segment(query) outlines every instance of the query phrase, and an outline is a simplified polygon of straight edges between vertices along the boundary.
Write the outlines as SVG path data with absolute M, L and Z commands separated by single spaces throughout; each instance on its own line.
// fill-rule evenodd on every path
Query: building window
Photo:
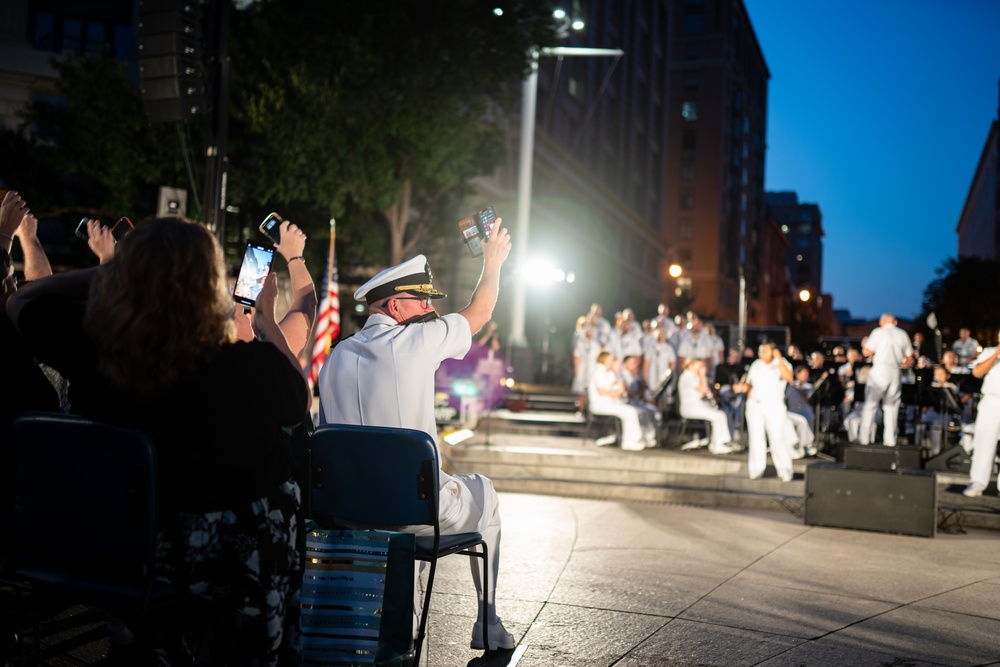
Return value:
M 704 30 L 704 17 L 700 14 L 695 15 L 688 15 L 683 18 L 682 30 L 685 35 L 692 35 L 701 34 Z
M 684 92 L 693 92 L 698 90 L 699 86 L 699 76 L 697 72 L 688 72 L 684 74 L 683 83 L 683 88 Z
M 694 188 L 683 188 L 680 192 L 680 210 L 694 210 Z
M 693 221 L 689 218 L 683 218 L 679 220 L 678 231 L 678 239 L 681 241 L 689 241 L 692 239 L 693 225 Z
M 696 60 L 700 58 L 700 53 L 699 44 L 696 42 L 690 42 L 685 45 L 685 58 L 688 60 Z
M 116 23 L 113 18 L 104 20 L 78 18 L 50 11 L 37 10 L 33 13 L 30 19 L 32 43 L 36 50 L 52 53 L 97 53 L 106 46 L 110 46 L 117 57 L 124 58 L 131 54 L 132 28 L 124 23 Z M 122 20 L 129 20 L 131 15 L 118 17 Z
M 681 116 L 686 121 L 696 121 L 698 118 L 698 107 L 697 102 L 689 100 L 682 101 Z
M 693 251 L 689 248 L 678 249 L 678 261 L 684 268 L 689 269 L 693 266 Z

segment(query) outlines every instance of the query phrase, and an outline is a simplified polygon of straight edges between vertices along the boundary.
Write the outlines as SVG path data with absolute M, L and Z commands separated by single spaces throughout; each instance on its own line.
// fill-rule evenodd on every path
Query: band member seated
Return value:
M 651 420 L 645 421 L 645 412 L 628 403 L 628 392 L 616 369 L 617 361 L 609 351 L 602 351 L 597 358 L 597 363 L 592 371 L 588 393 L 588 408 L 591 413 L 597 415 L 610 415 L 620 418 L 622 426 L 622 438 L 621 447 L 625 450 L 639 450 L 656 445 L 656 432 L 655 423 Z
M 715 403 L 714 395 L 708 383 L 706 362 L 702 359 L 692 358 L 687 361 L 678 381 L 679 412 L 682 418 L 707 420 L 711 425 L 711 439 L 708 451 L 713 454 L 726 454 L 734 452 L 728 417 Z

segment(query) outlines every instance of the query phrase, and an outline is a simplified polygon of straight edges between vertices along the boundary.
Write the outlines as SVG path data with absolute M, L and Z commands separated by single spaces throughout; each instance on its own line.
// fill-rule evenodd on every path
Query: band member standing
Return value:
M 971 482 L 962 493 L 968 497 L 980 497 L 989 484 L 996 453 L 998 439 L 1000 439 L 1000 371 L 996 371 L 1000 357 L 1000 347 L 988 347 L 975 360 L 972 373 L 975 377 L 983 379 L 980 400 L 978 404 L 973 437 L 973 452 L 970 473 Z
M 872 358 L 872 368 L 865 390 L 865 402 L 862 411 L 859 438 L 862 445 L 870 444 L 872 429 L 877 408 L 881 404 L 883 415 L 883 444 L 895 447 L 898 415 L 901 399 L 901 368 L 909 367 L 913 362 L 911 342 L 908 335 L 896 326 L 898 320 L 890 313 L 885 313 L 880 318 L 879 325 L 868 337 L 863 350 L 864 356 Z

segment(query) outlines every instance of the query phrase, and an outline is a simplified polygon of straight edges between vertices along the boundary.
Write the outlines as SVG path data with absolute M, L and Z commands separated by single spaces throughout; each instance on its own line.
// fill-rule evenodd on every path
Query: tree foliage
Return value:
M 984 345 L 997 344 L 997 324 L 1000 320 L 1000 304 L 995 295 L 1000 294 L 1000 262 L 976 257 L 963 257 L 958 259 L 950 258 L 934 271 L 937 276 L 924 290 L 923 304 L 924 316 L 932 312 L 936 315 L 940 328 L 945 335 L 956 336 L 960 328 L 969 328 L 973 336 Z
M 37 210 L 57 211 L 64 208 L 79 207 L 88 209 L 92 215 L 110 218 L 125 215 L 136 218 L 148 211 L 149 188 L 165 180 L 174 180 L 182 167 L 175 128 L 151 125 L 143 110 L 140 93 L 127 75 L 126 64 L 105 52 L 97 54 L 71 55 L 51 61 L 59 75 L 57 84 L 60 99 L 38 99 L 25 109 L 22 115 L 25 126 L 33 128 L 30 143 L 36 173 L 48 172 L 49 177 L 42 182 L 45 186 L 30 203 Z
M 502 161 L 504 136 L 499 120 L 527 69 L 530 45 L 551 41 L 551 8 L 543 0 L 485 3 L 480 0 L 373 0 L 331 3 L 326 0 L 260 0 L 235 16 L 232 45 L 233 137 L 230 153 L 235 177 L 231 181 L 238 195 L 268 206 L 284 202 L 307 202 L 338 217 L 338 238 L 376 234 L 389 239 L 387 259 L 395 263 L 414 251 L 436 223 L 444 223 L 450 198 L 461 195 L 468 179 L 491 171 Z M 501 16 L 494 13 L 495 6 L 505 6 Z

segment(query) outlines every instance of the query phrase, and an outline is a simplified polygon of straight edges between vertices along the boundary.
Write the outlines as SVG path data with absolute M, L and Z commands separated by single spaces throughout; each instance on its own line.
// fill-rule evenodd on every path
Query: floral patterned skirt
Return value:
M 198 664 L 268 666 L 301 664 L 300 595 L 303 574 L 304 530 L 299 485 L 290 479 L 273 493 L 243 506 L 220 511 L 201 513 L 182 512 L 162 519 L 164 524 L 159 556 L 160 577 L 212 603 L 216 612 L 201 632 L 184 640 Z

